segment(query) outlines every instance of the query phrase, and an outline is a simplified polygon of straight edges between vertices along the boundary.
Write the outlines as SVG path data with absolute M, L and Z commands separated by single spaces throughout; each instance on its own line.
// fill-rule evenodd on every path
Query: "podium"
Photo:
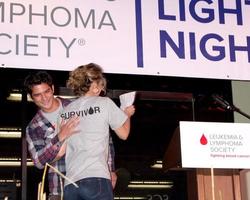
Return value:
M 164 156 L 163 161 L 163 169 L 166 173 L 170 170 L 185 170 L 187 174 L 187 184 L 188 200 L 213 200 L 212 193 L 214 189 L 215 200 L 246 200 L 241 198 L 240 179 L 240 171 L 237 169 L 213 169 L 213 178 L 214 188 L 212 182 L 211 169 L 205 168 L 182 168 L 181 157 L 180 132 L 180 129 L 181 128 L 177 127 L 173 134 Z

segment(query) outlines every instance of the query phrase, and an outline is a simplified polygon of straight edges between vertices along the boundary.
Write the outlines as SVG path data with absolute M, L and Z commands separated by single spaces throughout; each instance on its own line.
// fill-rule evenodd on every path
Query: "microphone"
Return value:
M 233 110 L 233 107 L 229 104 L 231 103 L 229 103 L 221 97 L 218 95 L 214 94 L 213 93 L 212 98 L 224 108 L 229 110 Z

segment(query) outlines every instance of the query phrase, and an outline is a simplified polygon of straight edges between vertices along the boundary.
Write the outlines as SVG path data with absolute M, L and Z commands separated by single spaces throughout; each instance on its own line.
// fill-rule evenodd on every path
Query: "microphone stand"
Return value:
M 249 115 L 246 113 L 242 111 L 238 108 L 233 105 L 231 105 L 231 110 L 236 112 L 244 116 L 249 119 L 250 119 L 250 115 Z
M 228 102 L 218 95 L 214 94 L 213 96 L 212 94 L 212 98 L 217 102 L 224 108 L 231 111 L 234 111 L 244 116 L 249 119 L 250 119 L 250 115 L 249 115 L 246 113 L 242 111 L 237 107 L 232 104 L 232 105 Z

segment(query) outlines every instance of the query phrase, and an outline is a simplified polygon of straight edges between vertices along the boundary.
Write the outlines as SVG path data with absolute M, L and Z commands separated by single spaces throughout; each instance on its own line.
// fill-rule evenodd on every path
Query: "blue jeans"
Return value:
M 76 182 L 76 184 L 80 187 L 78 188 L 77 188 L 72 184 L 67 185 L 64 189 L 64 200 L 113 200 L 113 191 L 111 181 L 107 179 L 103 178 L 98 178 L 94 177 L 96 178 L 88 178 L 82 179 Z

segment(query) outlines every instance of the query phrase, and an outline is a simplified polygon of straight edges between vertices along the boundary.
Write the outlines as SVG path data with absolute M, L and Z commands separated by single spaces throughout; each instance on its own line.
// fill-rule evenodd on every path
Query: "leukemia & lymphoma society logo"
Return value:
M 205 135 L 203 133 L 200 139 L 200 143 L 203 145 L 207 145 L 208 141 Z
M 243 155 L 238 155 L 236 150 L 243 146 L 243 137 L 241 134 L 237 134 L 211 133 L 202 133 L 201 137 L 200 138 L 200 143 L 202 146 L 206 146 L 209 150 L 210 152 L 210 156 L 214 158 L 217 157 L 229 158 L 229 157 L 233 158 L 238 157 L 246 157 Z

